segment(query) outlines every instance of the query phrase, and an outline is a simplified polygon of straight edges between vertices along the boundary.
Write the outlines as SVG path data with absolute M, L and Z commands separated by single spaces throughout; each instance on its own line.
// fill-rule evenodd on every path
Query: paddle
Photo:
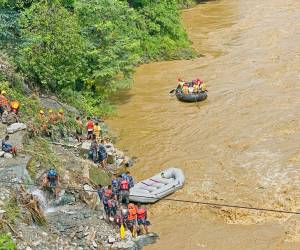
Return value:
M 177 89 L 173 89 L 168 93 L 170 94 L 174 93 L 176 90 Z

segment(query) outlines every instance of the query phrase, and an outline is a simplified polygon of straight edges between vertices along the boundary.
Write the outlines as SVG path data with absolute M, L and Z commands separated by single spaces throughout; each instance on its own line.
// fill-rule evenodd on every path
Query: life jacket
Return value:
M 137 208 L 137 219 L 145 219 L 146 211 L 144 208 Z
M 57 175 L 56 171 L 54 169 L 50 169 L 50 171 L 48 173 L 48 177 L 51 181 L 52 180 L 56 179 Z
M 128 206 L 128 220 L 135 220 L 136 218 L 137 213 L 136 208 L 134 205 L 135 204 L 130 203 Z
M 19 102 L 15 100 L 11 102 L 11 108 L 14 109 L 18 109 L 19 107 Z
M 127 180 L 125 179 L 123 179 L 120 184 L 120 189 L 123 190 L 128 190 L 129 188 L 129 184 Z
M 86 125 L 88 130 L 90 131 L 94 129 L 94 124 L 92 120 L 90 120 L 86 123 L 88 124 Z
M 206 87 L 205 83 L 202 83 L 200 86 L 202 92 L 205 92 L 206 91 Z
M 110 189 L 106 189 L 104 193 L 104 194 L 106 197 L 110 197 L 112 194 L 112 190 Z
M 196 93 L 198 92 L 199 88 L 198 84 L 194 84 L 193 87 L 193 92 Z
M 188 90 L 189 92 L 188 87 L 187 84 L 186 86 L 185 84 L 182 88 L 182 90 L 184 94 L 188 94 Z

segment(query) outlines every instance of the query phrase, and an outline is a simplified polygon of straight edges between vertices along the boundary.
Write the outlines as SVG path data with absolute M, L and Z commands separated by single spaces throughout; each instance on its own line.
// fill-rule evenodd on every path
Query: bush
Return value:
M 0 250 L 13 250 L 17 249 L 15 244 L 12 239 L 8 234 L 0 234 Z

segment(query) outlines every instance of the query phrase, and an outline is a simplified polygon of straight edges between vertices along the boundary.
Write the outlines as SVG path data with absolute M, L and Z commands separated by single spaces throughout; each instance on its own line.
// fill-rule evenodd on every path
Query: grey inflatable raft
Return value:
M 183 94 L 181 90 L 176 89 L 176 95 L 177 99 L 183 102 L 197 102 L 205 100 L 207 97 L 207 93 L 205 92 L 192 93 L 188 94 Z
M 130 194 L 129 199 L 134 202 L 149 203 L 153 203 L 159 200 L 181 188 L 183 186 L 185 179 L 184 175 L 181 169 L 177 168 L 169 168 L 163 171 L 156 175 L 147 179 L 137 183 L 134 187 L 130 189 Z

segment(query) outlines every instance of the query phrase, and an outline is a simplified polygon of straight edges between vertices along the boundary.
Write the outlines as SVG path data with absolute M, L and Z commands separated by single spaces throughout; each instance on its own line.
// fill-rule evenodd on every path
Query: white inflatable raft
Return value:
M 137 183 L 134 187 L 130 189 L 130 194 L 129 199 L 134 202 L 149 203 L 153 203 L 174 192 L 182 187 L 184 183 L 185 178 L 183 173 L 181 169 L 177 168 L 169 168 L 152 177 Z

